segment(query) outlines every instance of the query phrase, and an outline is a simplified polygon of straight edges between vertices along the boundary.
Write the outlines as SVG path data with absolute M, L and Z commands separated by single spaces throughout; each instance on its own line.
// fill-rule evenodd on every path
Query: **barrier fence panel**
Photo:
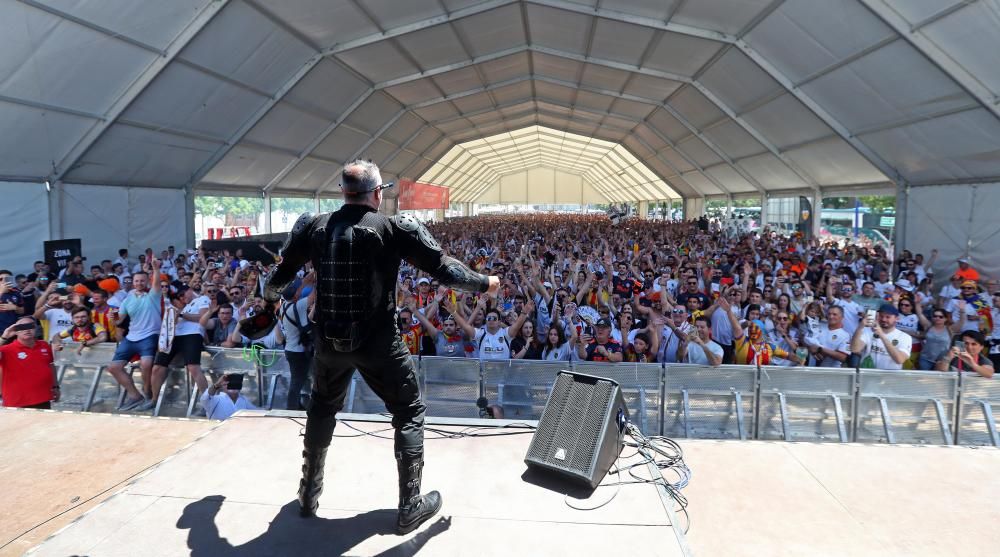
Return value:
M 629 410 L 631 420 L 647 435 L 662 435 L 662 390 L 663 368 L 660 364 L 650 363 L 627 363 L 611 364 L 604 362 L 573 362 L 573 369 L 578 372 L 607 378 L 617 381 L 622 389 L 626 405 Z
M 203 356 L 202 365 L 203 372 L 211 374 L 210 382 L 218 379 L 221 375 L 239 373 L 244 375 L 243 389 L 242 393 L 246 398 L 259 407 L 264 407 L 264 393 L 267 387 L 262 387 L 263 381 L 263 375 L 251 351 L 238 348 L 217 348 L 213 347 L 208 349 L 209 357 L 207 363 Z M 269 354 L 266 361 L 271 362 L 271 358 Z M 283 358 L 283 354 L 277 357 Z
M 757 371 L 754 366 L 733 366 L 715 367 L 691 365 L 667 365 L 665 372 L 665 402 L 663 412 L 663 434 L 673 437 L 725 439 L 747 439 L 753 437 L 754 411 L 756 403 Z
M 115 345 L 107 344 L 84 348 L 82 353 L 77 354 L 78 344 L 71 342 L 65 342 L 63 350 L 54 353 L 56 375 L 61 391 L 60 401 L 53 404 L 53 408 L 61 410 L 82 411 L 86 409 L 88 398 L 92 388 L 102 372 L 110 362 L 114 353 Z
M 269 410 L 275 408 L 286 409 L 288 400 L 288 389 L 291 376 L 287 358 L 282 350 L 262 350 L 260 354 L 260 366 L 262 374 L 262 383 L 264 390 L 264 402 L 263 407 Z
M 483 394 L 490 405 L 499 405 L 503 410 L 505 419 L 539 420 L 546 404 L 556 377 L 560 371 L 570 369 L 569 362 L 554 362 L 523 360 L 482 360 Z
M 170 365 L 155 408 L 154 409 L 153 416 L 178 417 L 189 417 L 189 410 L 192 406 L 192 396 L 197 397 L 202 393 L 194 393 L 195 384 L 191 380 L 190 375 L 183 363 L 183 358 L 176 358 Z M 202 361 L 208 353 L 202 352 Z
M 379 414 L 387 412 L 386 404 L 372 390 L 365 381 L 359 372 L 355 372 L 349 385 L 345 406 L 345 411 L 350 413 L 371 414 Z
M 855 440 L 863 442 L 930 444 L 953 444 L 952 420 L 955 414 L 958 394 L 958 374 L 927 371 L 876 370 L 860 370 L 858 378 L 858 404 Z
M 778 439 L 790 441 L 822 441 L 849 442 L 853 428 L 855 381 L 856 372 L 852 369 L 833 368 L 762 367 L 759 376 L 759 400 L 757 424 L 757 439 Z
M 445 417 L 478 418 L 479 412 L 476 403 L 481 394 L 481 372 L 480 363 L 477 359 L 465 358 L 425 357 L 420 359 L 419 365 L 424 385 L 423 394 L 428 416 Z
M 988 446 L 1000 446 L 1000 433 L 998 429 L 997 417 L 1000 413 L 1000 377 L 986 378 L 974 373 L 963 373 L 961 379 L 961 390 L 959 407 L 957 415 L 957 427 L 956 444 Z

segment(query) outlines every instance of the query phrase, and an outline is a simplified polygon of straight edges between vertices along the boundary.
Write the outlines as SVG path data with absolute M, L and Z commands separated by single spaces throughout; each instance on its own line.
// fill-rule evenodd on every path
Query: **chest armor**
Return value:
M 357 223 L 331 221 L 327 218 L 314 228 L 312 244 L 317 253 L 313 260 L 319 262 L 317 269 L 317 313 L 316 320 L 325 339 L 331 342 L 335 350 L 343 352 L 355 351 L 368 336 L 373 328 L 372 318 L 376 313 L 385 289 L 384 281 L 375 264 L 376 258 L 384 252 L 384 241 L 374 227 L 365 225 L 366 215 Z

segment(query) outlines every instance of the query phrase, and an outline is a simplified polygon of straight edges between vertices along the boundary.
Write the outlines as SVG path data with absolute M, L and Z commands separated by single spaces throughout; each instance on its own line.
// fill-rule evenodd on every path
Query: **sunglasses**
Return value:
M 933 318 L 938 318 L 943 319 L 946 317 L 945 315 L 935 314 L 934 313 Z
M 683 314 L 688 312 L 684 309 L 676 309 L 672 310 L 673 315 L 674 314 Z
M 497 321 L 498 319 L 499 318 L 494 315 L 490 315 L 492 316 L 487 316 L 485 320 L 488 321 Z
M 787 321 L 790 319 L 787 317 L 778 316 L 778 321 Z

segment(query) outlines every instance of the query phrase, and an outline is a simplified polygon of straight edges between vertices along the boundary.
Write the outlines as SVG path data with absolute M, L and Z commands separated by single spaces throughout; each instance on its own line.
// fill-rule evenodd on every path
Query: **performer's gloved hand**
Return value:
M 273 306 L 279 302 L 281 298 L 281 293 L 274 288 L 272 284 L 269 282 L 264 285 L 263 291 L 263 298 L 268 304 Z

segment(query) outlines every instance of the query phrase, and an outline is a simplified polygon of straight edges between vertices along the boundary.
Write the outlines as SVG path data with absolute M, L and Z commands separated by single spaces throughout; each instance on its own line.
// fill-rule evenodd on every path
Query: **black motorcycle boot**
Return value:
M 399 506 L 397 524 L 397 533 L 403 535 L 413 531 L 439 511 L 442 505 L 442 499 L 438 491 L 432 491 L 425 495 L 421 495 L 421 482 L 423 463 L 422 456 L 415 457 L 397 453 L 397 465 L 399 477 Z
M 306 446 L 303 451 L 303 463 L 302 470 L 303 474 L 298 491 L 298 498 L 300 505 L 300 516 L 305 517 L 315 517 L 318 507 L 318 501 L 323 489 L 324 469 L 326 456 L 328 448 L 319 448 Z

